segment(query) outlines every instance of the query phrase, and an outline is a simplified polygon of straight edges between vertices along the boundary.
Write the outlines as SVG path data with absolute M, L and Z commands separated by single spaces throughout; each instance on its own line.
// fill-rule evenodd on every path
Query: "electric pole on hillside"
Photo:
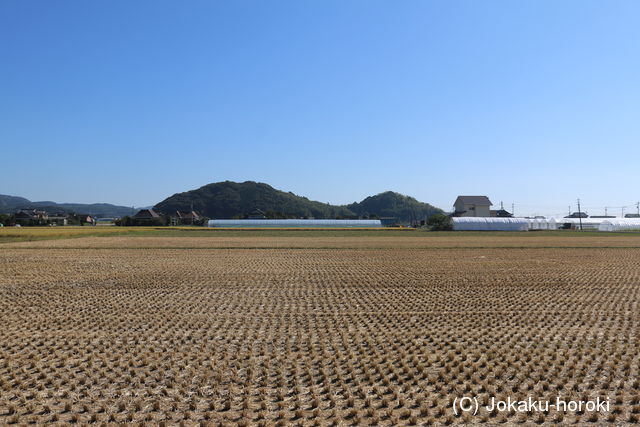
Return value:
M 578 207 L 578 212 L 579 220 L 580 230 L 582 230 L 582 214 L 580 204 L 580 200 L 578 197 L 577 201 Z
M 607 209 L 607 207 L 604 208 L 605 216 L 608 216 Z
M 515 217 L 515 205 L 512 201 L 512 216 Z
M 638 202 L 636 203 L 637 213 L 638 217 L 640 217 L 640 202 Z

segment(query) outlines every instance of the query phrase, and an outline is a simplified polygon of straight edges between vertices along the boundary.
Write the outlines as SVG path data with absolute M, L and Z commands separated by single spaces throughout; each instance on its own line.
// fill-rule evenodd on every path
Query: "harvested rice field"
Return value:
M 172 425 L 381 425 L 520 424 L 633 425 L 640 421 L 640 235 L 568 232 L 490 233 L 431 233 L 415 231 L 256 231 L 124 230 L 64 233 L 33 229 L 0 231 L 0 247 L 0 424 L 74 423 Z M 540 404 L 501 408 L 498 402 L 531 400 Z M 571 402 L 584 402 L 573 410 Z

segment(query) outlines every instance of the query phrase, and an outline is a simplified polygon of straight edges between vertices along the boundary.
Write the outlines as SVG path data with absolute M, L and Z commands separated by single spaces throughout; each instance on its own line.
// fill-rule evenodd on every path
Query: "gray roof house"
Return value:
M 152 209 L 142 209 L 134 215 L 133 219 L 154 219 L 161 218 L 159 217 L 161 216 Z

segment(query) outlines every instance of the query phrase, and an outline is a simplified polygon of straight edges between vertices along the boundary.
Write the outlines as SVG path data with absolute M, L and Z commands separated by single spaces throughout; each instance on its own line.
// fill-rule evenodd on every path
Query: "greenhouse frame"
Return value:
M 214 228 L 382 228 L 381 220 L 362 220 L 340 219 L 240 219 L 236 220 L 232 219 L 215 219 L 208 221 L 207 227 Z
M 529 220 L 522 218 L 505 218 L 483 217 L 452 217 L 453 225 L 453 230 L 460 231 L 525 231 L 529 230 Z

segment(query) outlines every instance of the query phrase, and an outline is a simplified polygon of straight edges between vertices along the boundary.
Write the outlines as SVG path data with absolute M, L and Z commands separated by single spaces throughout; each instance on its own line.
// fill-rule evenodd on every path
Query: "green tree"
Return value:
M 0 224 L 2 224 L 4 226 L 9 225 L 12 221 L 12 215 L 8 214 L 0 214 Z
M 427 225 L 431 231 L 449 231 L 453 229 L 453 223 L 452 219 L 448 216 L 443 214 L 434 214 L 429 217 L 427 221 Z

